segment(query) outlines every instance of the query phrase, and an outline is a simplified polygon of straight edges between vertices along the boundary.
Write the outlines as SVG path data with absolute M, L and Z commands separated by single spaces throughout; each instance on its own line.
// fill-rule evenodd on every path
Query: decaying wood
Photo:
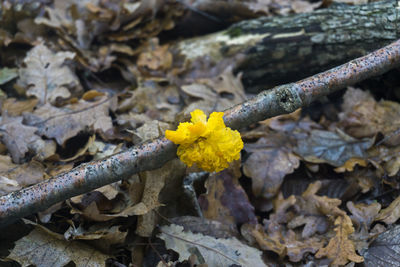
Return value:
M 362 5 L 352 6 L 337 4 L 325 9 L 317 10 L 311 13 L 279 17 L 263 17 L 238 23 L 223 31 L 208 35 L 182 41 L 175 46 L 177 52 L 184 55 L 189 61 L 194 62 L 198 59 L 207 58 L 211 65 L 225 64 L 231 58 L 235 58 L 236 70 L 243 72 L 243 81 L 247 92 L 258 92 L 263 89 L 287 82 L 295 81 L 341 64 L 353 58 L 359 57 L 388 44 L 400 38 L 400 9 L 398 1 L 389 0 Z
M 176 146 L 164 138 L 137 146 L 107 158 L 83 164 L 69 171 L 37 184 L 4 196 L 0 197 L 0 226 L 6 225 L 17 219 L 45 209 L 56 203 L 128 177 L 138 172 L 157 169 L 176 156 Z M 297 82 L 283 85 L 263 92 L 252 99 L 225 111 L 224 119 L 227 125 L 234 129 L 240 129 L 260 120 L 290 112 L 307 105 L 318 98 L 333 92 L 346 86 L 383 73 L 393 68 L 400 66 L 400 39 L 394 43 L 372 53 L 325 72 L 313 76 Z

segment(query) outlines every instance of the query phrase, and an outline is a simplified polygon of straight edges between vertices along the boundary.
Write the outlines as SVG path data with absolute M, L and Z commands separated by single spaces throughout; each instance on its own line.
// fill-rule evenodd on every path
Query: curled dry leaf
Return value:
M 270 134 L 260 138 L 255 144 L 246 144 L 244 149 L 248 152 L 252 153 L 243 165 L 243 171 L 245 175 L 252 178 L 252 187 L 254 195 L 258 197 L 270 198 L 276 195 L 284 179 L 285 175 L 291 173 L 299 166 L 300 162 L 297 156 L 293 154 L 289 139 L 285 135 L 279 134 Z
M 381 210 L 375 219 L 375 221 L 382 221 L 386 223 L 387 224 L 392 224 L 396 222 L 400 217 L 400 196 L 399 196 L 386 208 Z
M 294 231 L 290 230 L 284 230 L 283 227 L 267 226 L 268 230 L 264 231 L 261 226 L 262 225 L 257 225 L 251 232 L 257 243 L 263 250 L 272 251 L 276 253 L 281 257 L 283 257 L 287 255 L 292 262 L 298 262 L 302 260 L 306 253 L 314 253 L 318 251 L 324 244 L 317 238 L 312 238 L 302 239 L 298 237 Z
M 26 94 L 29 96 L 36 96 L 39 100 L 40 104 L 44 104 L 48 102 L 52 104 L 56 102 L 57 98 L 66 99 L 70 97 L 72 92 L 76 92 L 81 90 L 79 82 L 76 76 L 70 68 L 64 64 L 67 59 L 72 60 L 76 53 L 68 52 L 62 52 L 54 53 L 43 44 L 39 44 L 30 50 L 24 60 L 25 67 L 20 68 L 18 84 L 26 89 Z
M 349 235 L 354 232 L 354 228 L 351 221 L 350 217 L 346 215 L 341 215 L 336 218 L 335 223 L 335 236 L 331 239 L 326 247 L 321 248 L 315 256 L 318 258 L 326 257 L 332 260 L 332 265 L 346 265 L 349 261 L 359 263 L 364 261 L 364 258 L 356 254 L 355 250 L 354 243 L 350 238 L 349 240 Z
M 378 203 L 373 203 L 369 205 L 362 203 L 354 204 L 353 202 L 349 201 L 346 205 L 349 210 L 352 214 L 351 218 L 354 223 L 356 224 L 358 229 L 363 228 L 365 229 L 363 230 L 368 230 L 370 226 L 375 219 L 379 212 L 382 206 Z

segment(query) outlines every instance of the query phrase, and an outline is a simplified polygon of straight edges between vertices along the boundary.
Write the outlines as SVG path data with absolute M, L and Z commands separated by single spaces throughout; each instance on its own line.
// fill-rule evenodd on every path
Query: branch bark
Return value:
M 260 92 L 265 86 L 272 87 L 282 83 L 295 81 L 344 63 L 351 59 L 365 55 L 400 38 L 400 11 L 397 6 L 399 1 L 388 0 L 353 6 L 341 4 L 333 5 L 329 8 L 321 9 L 308 13 L 285 16 L 263 17 L 238 23 L 223 31 L 200 37 L 184 40 L 176 44 L 177 53 L 185 56 L 195 66 L 199 66 L 195 61 L 207 59 L 210 67 L 222 70 L 224 62 L 231 64 L 232 59 L 237 64 L 235 70 L 243 73 L 243 82 L 247 91 L 253 93 Z
M 56 203 L 128 177 L 138 172 L 157 169 L 176 156 L 176 146 L 165 138 L 161 138 L 151 142 L 136 146 L 128 150 L 104 159 L 83 164 L 66 173 L 58 175 L 50 179 L 4 196 L 0 197 L 0 226 L 4 226 L 19 218 L 44 210 Z M 282 114 L 289 113 L 312 102 L 320 97 L 370 77 L 381 74 L 393 68 L 400 66 L 400 40 L 395 42 L 364 57 L 353 60 L 345 64 L 297 82 L 283 85 L 265 91 L 251 99 L 226 111 L 224 118 L 226 125 L 234 129 L 240 129 L 258 121 Z

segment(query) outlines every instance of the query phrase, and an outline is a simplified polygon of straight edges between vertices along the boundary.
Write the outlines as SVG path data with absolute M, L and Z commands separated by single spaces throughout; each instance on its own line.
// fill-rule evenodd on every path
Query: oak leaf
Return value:
M 68 66 L 64 65 L 65 61 L 73 59 L 76 53 L 71 52 L 53 52 L 43 44 L 39 44 L 30 50 L 24 60 L 25 67 L 20 68 L 18 84 L 27 90 L 26 94 L 29 96 L 36 96 L 39 100 L 40 104 L 44 104 L 48 102 L 54 104 L 58 98 L 65 99 L 69 98 L 71 95 L 71 91 L 76 91 L 81 90 L 79 82 L 75 74 Z
M 349 235 L 354 232 L 354 228 L 351 221 L 350 217 L 346 215 L 341 215 L 336 218 L 335 223 L 335 228 L 334 230 L 336 234 L 329 242 L 327 246 L 320 249 L 315 256 L 318 258 L 327 257 L 333 260 L 331 264 L 334 265 L 345 265 L 349 261 L 359 263 L 364 261 L 364 258 L 356 254 L 354 245 L 353 241 L 349 239 Z

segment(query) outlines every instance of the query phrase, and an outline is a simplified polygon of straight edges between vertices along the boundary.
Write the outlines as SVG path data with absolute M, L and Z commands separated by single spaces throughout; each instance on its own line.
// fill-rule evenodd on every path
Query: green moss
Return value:
M 240 36 L 242 33 L 242 29 L 238 27 L 232 27 L 228 29 L 226 33 L 226 35 L 231 36 L 229 37 L 234 38 Z

